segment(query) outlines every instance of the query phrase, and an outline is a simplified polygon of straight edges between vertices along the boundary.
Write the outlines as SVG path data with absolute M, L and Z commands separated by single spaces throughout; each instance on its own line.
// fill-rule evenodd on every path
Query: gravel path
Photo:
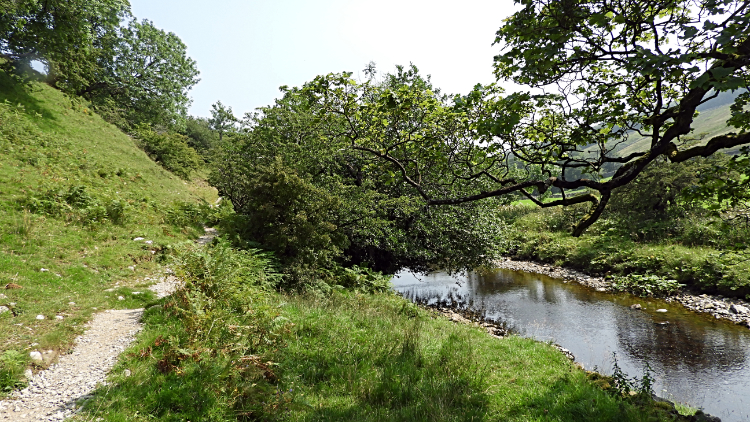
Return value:
M 116 361 L 118 356 L 135 338 L 141 327 L 140 320 L 143 309 L 131 310 L 108 310 L 94 315 L 84 335 L 78 337 L 72 354 L 62 356 L 56 364 L 32 377 L 27 387 L 13 393 L 14 400 L 0 401 L 0 421 L 24 422 L 29 421 L 61 421 L 76 411 L 76 401 L 86 398 L 100 383 L 104 385 L 106 376 Z
M 119 354 L 131 344 L 142 327 L 141 320 L 143 309 L 127 309 L 123 310 L 108 310 L 95 314 L 88 324 L 85 333 L 77 338 L 72 353 L 60 357 L 57 363 L 31 377 L 27 387 L 12 394 L 10 399 L 0 401 L 0 421 L 25 422 L 50 421 L 61 421 L 77 413 L 76 402 L 87 398 L 100 385 L 106 385 L 106 376 L 117 360 Z M 149 288 L 160 298 L 168 296 L 182 284 L 176 277 L 168 275 Z M 206 235 L 199 238 L 198 243 L 204 245 L 210 242 L 216 235 L 215 229 L 206 229 Z M 45 357 L 55 354 L 51 352 L 41 354 Z

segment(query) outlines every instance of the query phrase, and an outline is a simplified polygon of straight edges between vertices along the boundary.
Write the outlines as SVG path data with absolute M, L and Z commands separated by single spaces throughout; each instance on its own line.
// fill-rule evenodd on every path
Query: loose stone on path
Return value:
M 10 400 L 0 401 L 0 421 L 26 422 L 37 421 L 61 421 L 77 412 L 76 401 L 87 397 L 99 384 L 105 384 L 106 375 L 116 361 L 118 356 L 133 340 L 141 328 L 140 321 L 143 309 L 110 310 L 95 314 L 85 334 L 77 338 L 73 354 L 61 356 L 57 364 L 31 377 L 28 386 L 22 390 L 14 392 Z
M 0 401 L 0 422 L 9 421 L 16 422 L 61 421 L 79 412 L 77 402 L 89 398 L 92 392 L 100 385 L 106 385 L 106 376 L 116 362 L 119 355 L 131 344 L 142 327 L 140 320 L 144 309 L 126 309 L 124 310 L 107 310 L 93 315 L 84 334 L 76 339 L 74 349 L 70 354 L 61 356 L 57 364 L 34 375 L 27 371 L 28 386 L 21 390 L 13 392 L 9 399 Z M 160 298 L 166 297 L 182 286 L 182 281 L 169 274 L 149 288 Z M 206 235 L 199 238 L 197 242 L 202 245 L 210 243 L 217 234 L 216 230 L 206 228 Z M 32 351 L 30 357 L 38 363 L 45 362 L 44 354 L 49 352 Z M 126 377 L 130 374 L 130 370 L 125 370 Z

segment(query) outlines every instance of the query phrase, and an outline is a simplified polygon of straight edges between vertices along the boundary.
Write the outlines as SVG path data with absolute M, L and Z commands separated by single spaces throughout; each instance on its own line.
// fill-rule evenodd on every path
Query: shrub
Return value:
M 201 169 L 204 163 L 202 159 L 198 153 L 189 144 L 186 136 L 175 133 L 170 133 L 166 132 L 160 133 L 153 131 L 149 126 L 139 126 L 135 132 L 135 137 L 140 141 L 140 145 L 149 156 L 155 161 L 159 163 L 166 169 L 183 179 L 189 179 L 192 172 Z

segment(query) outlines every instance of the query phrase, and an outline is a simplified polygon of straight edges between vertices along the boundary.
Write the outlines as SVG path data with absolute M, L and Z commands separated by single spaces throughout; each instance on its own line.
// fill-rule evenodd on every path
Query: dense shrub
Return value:
M 166 169 L 183 179 L 189 179 L 192 172 L 199 170 L 204 164 L 202 159 L 198 153 L 189 145 L 187 137 L 176 133 L 162 132 L 157 132 L 146 126 L 139 126 L 135 132 L 135 136 L 144 150 L 153 160 L 158 162 Z

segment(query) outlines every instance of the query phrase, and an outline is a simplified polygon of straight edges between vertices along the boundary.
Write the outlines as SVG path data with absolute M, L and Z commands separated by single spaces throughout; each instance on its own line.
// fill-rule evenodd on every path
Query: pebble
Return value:
M 37 315 L 36 318 L 38 320 L 44 320 L 45 318 L 45 316 L 40 314 L 41 315 Z
M 57 363 L 34 375 L 27 372 L 29 383 L 26 388 L 12 393 L 9 400 L 0 401 L 0 421 L 28 422 L 35 421 L 61 421 L 73 415 L 76 402 L 92 392 L 100 384 L 106 384 L 106 375 L 116 361 L 118 356 L 134 339 L 141 327 L 140 322 L 143 309 L 133 310 L 111 310 L 95 314 L 85 333 L 76 339 L 76 345 L 72 354 L 61 356 Z M 29 356 L 33 361 L 39 363 L 43 362 L 43 353 L 34 350 Z M 46 356 L 54 357 L 55 351 L 45 351 Z
M 656 312 L 661 313 L 665 313 L 669 311 L 666 309 L 657 309 Z
M 4 306 L 0 306 L 0 314 L 2 314 L 9 311 L 10 309 L 8 307 Z
M 43 357 L 41 353 L 37 351 L 33 351 L 29 353 L 30 359 L 35 363 L 42 363 L 43 361 Z
M 4 294 L 0 293 L 0 299 L 7 299 L 7 296 Z
M 142 237 L 137 237 L 132 240 L 134 241 L 140 241 L 145 239 Z

